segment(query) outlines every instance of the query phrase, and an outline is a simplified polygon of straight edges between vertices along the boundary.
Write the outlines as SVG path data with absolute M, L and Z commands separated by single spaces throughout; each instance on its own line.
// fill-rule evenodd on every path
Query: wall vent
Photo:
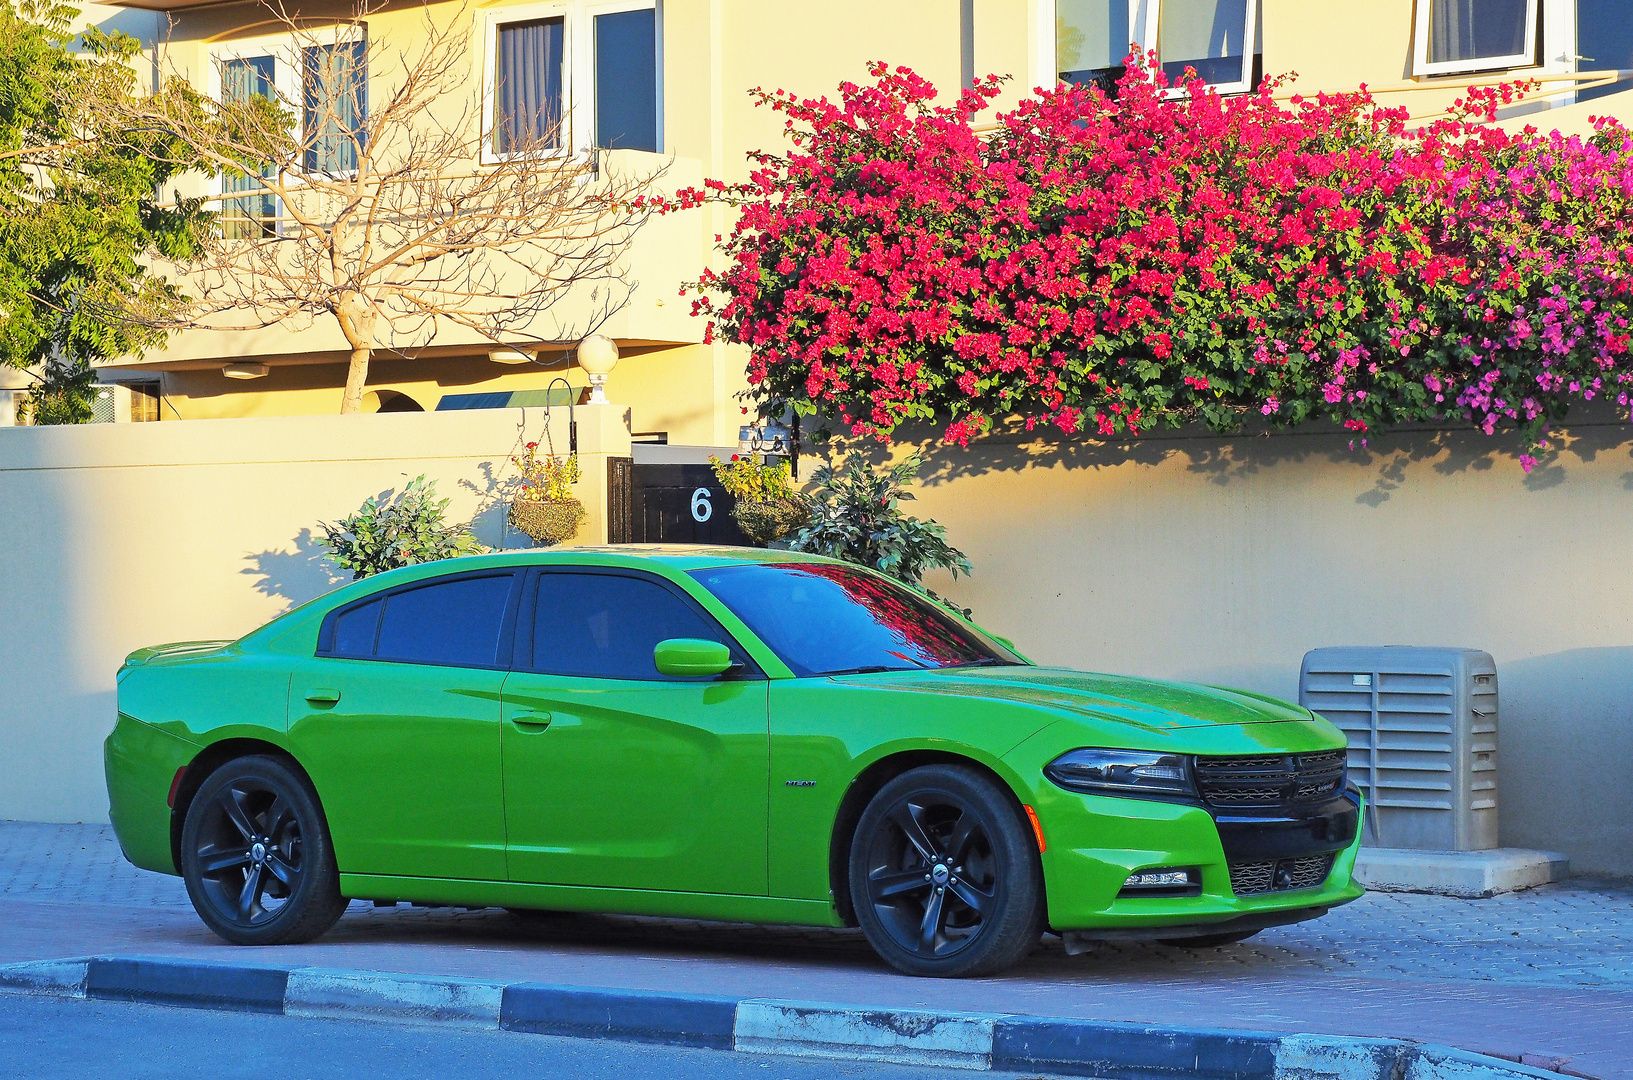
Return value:
M 1349 739 L 1349 775 L 1366 797 L 1365 842 L 1373 846 L 1434 850 L 1486 850 L 1498 847 L 1497 737 L 1498 709 L 1497 672 L 1491 656 L 1478 650 L 1400 646 L 1322 648 L 1306 653 L 1301 669 L 1299 702 L 1338 726 Z

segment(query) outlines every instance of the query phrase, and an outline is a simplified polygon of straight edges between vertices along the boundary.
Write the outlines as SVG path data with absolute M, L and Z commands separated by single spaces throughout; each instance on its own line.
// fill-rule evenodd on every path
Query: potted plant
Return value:
M 506 516 L 513 527 L 539 544 L 558 544 L 572 538 L 587 515 L 582 502 L 571 494 L 573 486 L 581 477 L 581 469 L 576 452 L 561 457 L 551 453 L 539 454 L 537 442 L 529 442 L 520 456 L 513 456 L 512 462 L 518 469 L 518 485 Z
M 805 499 L 792 487 L 789 466 L 785 460 L 769 465 L 755 460 L 753 456 L 732 455 L 728 462 L 711 455 L 710 462 L 717 478 L 728 493 L 736 500 L 731 514 L 743 532 L 757 544 L 764 545 L 781 538 L 801 527 L 809 520 L 810 512 Z

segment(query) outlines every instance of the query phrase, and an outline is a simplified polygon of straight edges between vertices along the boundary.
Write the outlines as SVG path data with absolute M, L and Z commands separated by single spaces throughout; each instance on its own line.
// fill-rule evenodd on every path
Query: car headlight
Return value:
M 1045 767 L 1045 775 L 1055 784 L 1072 791 L 1109 794 L 1196 797 L 1188 756 L 1141 751 L 1083 748 L 1064 753 Z

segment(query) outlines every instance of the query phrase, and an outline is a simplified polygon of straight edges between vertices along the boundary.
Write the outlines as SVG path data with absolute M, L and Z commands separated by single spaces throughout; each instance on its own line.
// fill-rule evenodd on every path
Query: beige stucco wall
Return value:
M 1500 670 L 1500 816 L 1502 844 L 1565 851 L 1579 871 L 1633 874 L 1633 815 L 1625 794 L 1633 783 L 1633 577 L 1624 570 L 1633 536 L 1632 436 L 1624 420 L 1572 428 L 1567 451 L 1527 476 L 1514 461 L 1516 446 L 1473 434 L 1400 436 L 1352 448 L 1346 435 L 1299 433 L 1261 437 L 1151 436 L 1128 448 L 1082 443 L 1053 446 L 990 442 L 968 451 L 932 447 L 913 511 L 937 519 L 975 562 L 975 576 L 954 582 L 940 572 L 927 581 L 1039 662 L 1239 686 L 1294 699 L 1302 654 L 1320 646 L 1402 644 L 1472 647 L 1491 652 Z
M 0 428 L 0 547 L 8 556 L 0 578 L 0 819 L 101 821 L 107 812 L 99 744 L 114 724 L 114 672 L 124 655 L 141 646 L 176 640 L 233 638 L 342 582 L 311 537 L 320 521 L 342 518 L 371 494 L 400 489 L 406 480 L 424 472 L 452 502 L 450 520 L 472 520 L 477 537 L 492 546 L 504 542 L 503 505 L 493 497 L 520 434 L 538 438 L 545 410 L 497 410 L 455 414 L 393 414 L 353 417 L 315 416 L 54 428 Z M 583 473 L 577 492 L 591 514 L 575 543 L 605 541 L 607 454 L 628 454 L 627 410 L 608 406 L 578 408 Z M 567 411 L 558 408 L 551 424 L 564 451 Z

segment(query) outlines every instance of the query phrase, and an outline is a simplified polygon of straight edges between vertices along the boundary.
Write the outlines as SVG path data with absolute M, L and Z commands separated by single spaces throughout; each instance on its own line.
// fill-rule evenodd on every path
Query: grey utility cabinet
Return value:
M 1317 648 L 1303 657 L 1299 703 L 1335 724 L 1349 737 L 1349 775 L 1366 796 L 1365 841 L 1379 847 L 1450 851 L 1488 850 L 1498 846 L 1497 732 L 1498 716 L 1497 672 L 1490 654 L 1472 649 L 1401 646 Z

